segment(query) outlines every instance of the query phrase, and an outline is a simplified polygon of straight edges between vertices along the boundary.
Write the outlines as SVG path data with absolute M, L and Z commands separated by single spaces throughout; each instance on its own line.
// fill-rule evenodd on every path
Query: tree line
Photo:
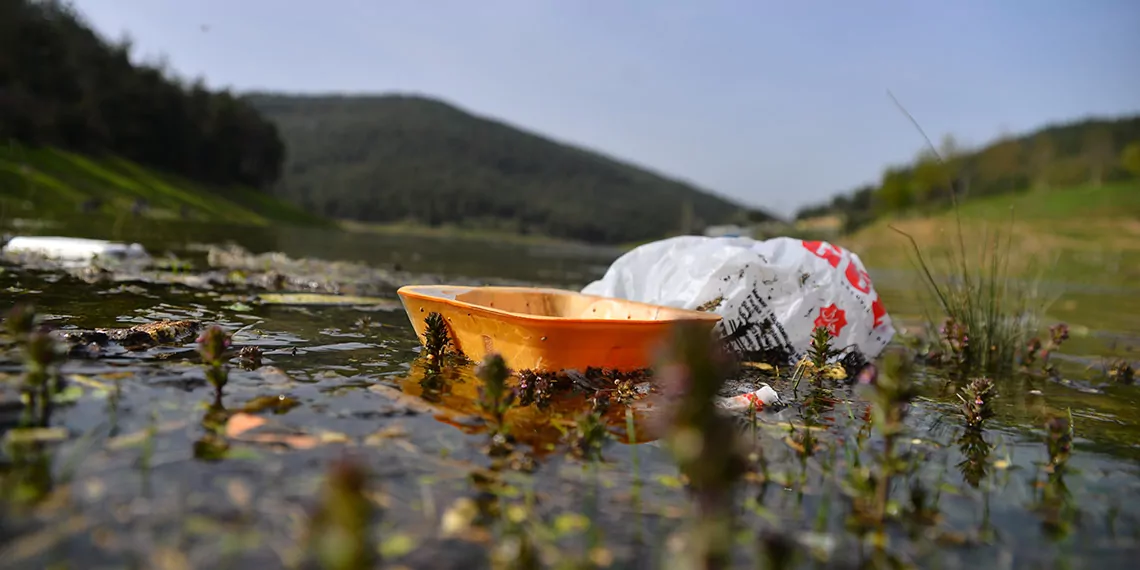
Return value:
M 1022 137 L 1004 136 L 977 150 L 971 151 L 962 147 L 951 134 L 944 136 L 935 150 L 923 149 L 910 164 L 886 168 L 878 184 L 866 185 L 835 196 L 830 201 L 802 208 L 795 217 L 802 219 L 826 215 L 839 215 L 844 218 L 846 231 L 852 231 L 878 217 L 911 211 L 932 212 L 950 207 L 955 200 L 1017 192 L 1100 184 L 1140 178 L 1140 115 L 1113 119 L 1092 119 L 1052 125 Z
M 220 185 L 236 183 L 266 190 L 279 179 L 286 151 L 275 125 L 242 99 L 226 91 L 210 91 L 200 80 L 189 83 L 168 72 L 161 64 L 133 63 L 129 40 L 111 42 L 97 35 L 70 3 L 57 0 L 0 0 L 0 143 L 16 142 L 36 146 L 54 146 L 92 155 L 112 154 L 195 180 Z

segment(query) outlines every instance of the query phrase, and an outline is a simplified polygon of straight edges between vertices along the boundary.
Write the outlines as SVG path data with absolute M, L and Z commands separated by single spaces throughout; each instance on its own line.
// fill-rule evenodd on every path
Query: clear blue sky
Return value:
M 164 56 L 180 76 L 203 76 L 210 86 L 300 92 L 419 92 L 566 141 L 594 148 L 780 214 L 878 178 L 884 166 L 909 160 L 923 145 L 920 137 L 885 94 L 891 89 L 935 140 L 948 132 L 970 145 L 985 143 L 1005 130 L 1017 132 L 1078 117 L 1140 112 L 1140 0 L 955 0 L 950 2 L 878 0 L 816 2 L 655 0 L 77 0 L 76 5 L 99 31 L 113 39 L 129 32 L 141 58 Z

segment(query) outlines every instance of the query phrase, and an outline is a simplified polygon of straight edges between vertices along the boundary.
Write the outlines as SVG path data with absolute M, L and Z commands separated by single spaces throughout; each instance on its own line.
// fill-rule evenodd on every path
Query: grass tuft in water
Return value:
M 1011 266 L 1013 223 L 1012 215 L 1004 240 L 1001 232 L 984 231 L 976 252 L 967 247 L 957 197 L 958 187 L 949 166 L 914 117 L 896 100 L 896 104 L 923 137 L 933 155 L 951 175 L 948 183 L 955 223 L 955 237 L 938 250 L 937 256 L 927 257 L 911 235 L 893 226 L 888 226 L 910 242 L 913 260 L 920 271 L 925 285 L 943 316 L 939 319 L 927 314 L 928 328 L 932 331 L 940 327 L 939 334 L 930 336 L 939 339 L 940 349 L 933 354 L 934 360 L 950 366 L 959 378 L 986 375 L 992 378 L 1006 378 L 1014 372 L 1023 349 L 1038 327 L 1047 304 L 1039 292 L 1037 280 L 1020 280 Z
M 928 314 L 928 327 L 933 330 L 937 327 L 937 348 L 927 356 L 934 363 L 948 366 L 953 374 L 960 378 L 985 375 L 995 379 L 1011 376 L 1023 359 L 1030 338 L 1036 331 L 1046 307 L 1035 282 L 1028 282 L 1015 278 L 1008 265 L 1008 242 L 1003 253 L 1000 236 L 987 237 L 976 256 L 969 255 L 963 242 L 947 248 L 936 270 L 934 260 L 927 260 L 911 236 L 900 231 L 910 240 L 925 282 L 942 314 L 941 321 Z M 936 271 L 946 277 L 935 278 Z

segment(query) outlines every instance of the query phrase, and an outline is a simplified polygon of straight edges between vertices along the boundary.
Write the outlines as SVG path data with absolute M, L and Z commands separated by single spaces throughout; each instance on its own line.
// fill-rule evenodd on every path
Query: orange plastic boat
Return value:
M 547 288 L 502 287 L 406 286 L 397 291 L 421 343 L 426 326 L 425 319 L 432 312 L 440 313 L 450 327 L 454 345 L 470 359 L 478 361 L 491 353 L 501 354 L 510 369 L 550 371 L 596 367 L 630 370 L 651 367 L 655 352 L 670 335 L 672 325 L 684 320 L 707 325 L 709 333 L 721 318 L 718 314 L 668 307 Z

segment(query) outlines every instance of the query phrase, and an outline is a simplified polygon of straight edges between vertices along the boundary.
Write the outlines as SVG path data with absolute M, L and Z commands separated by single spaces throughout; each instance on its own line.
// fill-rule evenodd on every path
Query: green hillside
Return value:
M 139 202 L 146 205 L 144 214 L 150 218 L 185 219 L 260 225 L 277 222 L 308 225 L 329 223 L 323 219 L 273 197 L 239 185 L 210 186 L 155 171 L 121 158 L 113 157 L 97 159 L 53 148 L 28 149 L 11 144 L 0 146 L 0 205 L 7 214 L 29 212 L 41 217 L 83 210 L 114 215 L 129 211 Z
M 680 231 L 696 231 L 706 224 L 724 223 L 752 216 L 757 222 L 771 218 L 765 212 L 746 212 L 740 205 L 682 182 L 589 151 L 562 144 L 491 119 L 479 117 L 441 101 L 411 96 L 302 96 L 251 94 L 244 98 L 275 123 L 288 148 L 282 183 L 273 189 L 278 196 L 329 217 L 369 222 L 415 222 L 431 226 L 451 225 L 539 234 L 591 242 L 618 243 L 658 238 Z
M 1085 185 L 1094 188 L 1101 185 L 1140 179 L 1140 114 L 1126 117 L 1088 119 L 1050 125 L 1020 136 L 1005 136 L 976 149 L 964 149 L 949 135 L 940 141 L 937 155 L 928 149 L 922 151 L 909 163 L 886 168 L 879 182 L 837 195 L 828 202 L 803 208 L 797 215 L 797 220 L 835 214 L 842 217 L 849 233 L 880 218 L 906 214 L 934 214 L 950 209 L 953 195 L 963 204 L 979 198 L 1070 188 Z M 1034 207 L 1030 198 L 1025 206 Z
M 268 192 L 280 175 L 285 149 L 273 124 L 245 102 L 228 92 L 208 90 L 201 81 L 186 81 L 160 66 L 133 61 L 130 42 L 110 42 L 96 33 L 70 2 L 41 2 L 29 0 L 0 1 L 0 132 L 0 198 L 5 214 L 39 217 L 74 211 L 118 213 L 134 210 L 149 216 L 252 224 L 281 223 L 326 223 L 321 218 L 279 201 Z
M 959 209 L 957 218 L 952 211 L 922 216 L 889 216 L 876 221 L 837 242 L 857 252 L 868 265 L 878 268 L 910 268 L 909 242 L 892 228 L 897 228 L 914 237 L 926 255 L 941 258 L 958 246 L 958 222 L 962 225 L 961 235 L 968 251 L 975 252 L 999 232 L 1002 238 L 999 246 L 1008 259 L 1014 272 L 1026 276 L 1047 268 L 1050 280 L 1131 286 L 1140 281 L 1140 179 L 1099 185 L 1088 185 L 995 196 L 966 201 Z

